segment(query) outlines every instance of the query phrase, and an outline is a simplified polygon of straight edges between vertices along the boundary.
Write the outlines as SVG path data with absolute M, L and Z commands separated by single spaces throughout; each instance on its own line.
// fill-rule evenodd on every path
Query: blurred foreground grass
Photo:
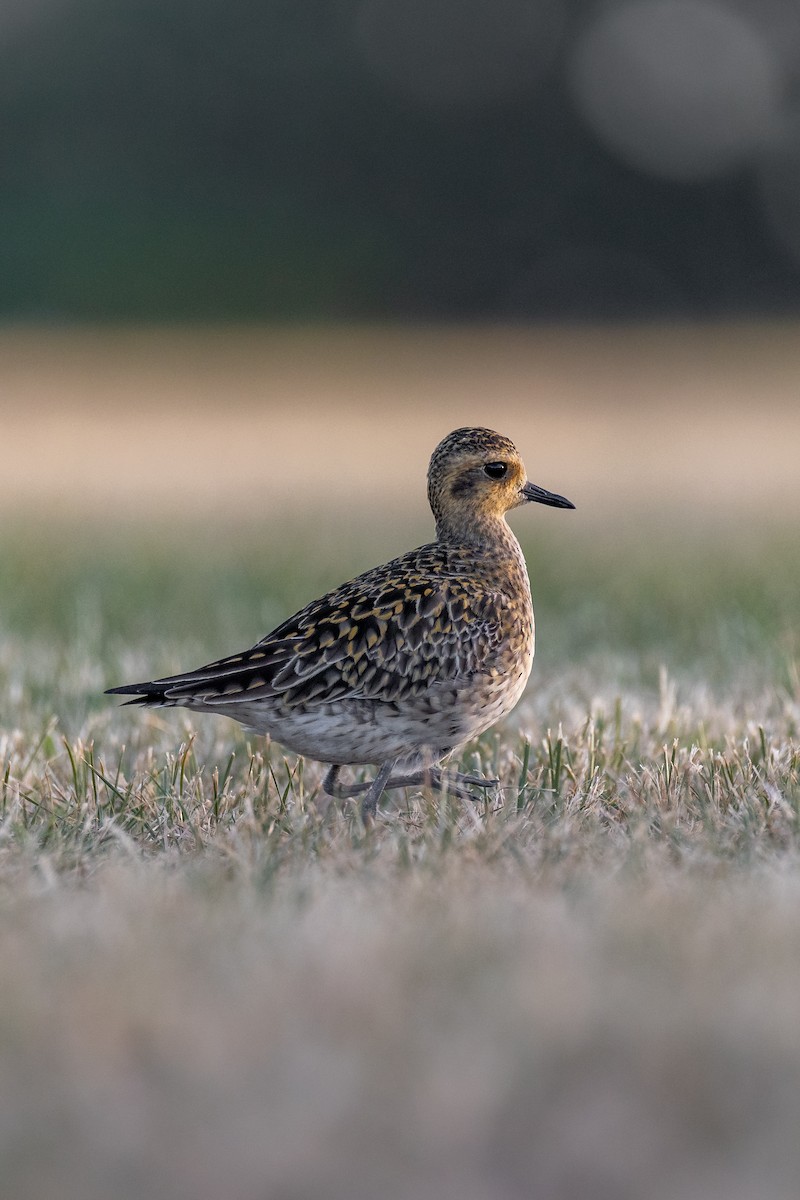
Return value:
M 318 591 L 428 535 L 428 530 L 353 526 L 327 514 L 315 531 L 204 527 L 17 526 L 0 537 L 0 1150 L 6 1196 L 108 1198 L 386 1197 L 707 1200 L 796 1197 L 800 1166 L 800 1025 L 800 832 L 800 603 L 795 529 L 625 529 L 598 541 L 563 523 L 523 537 L 533 580 L 539 642 L 531 690 L 512 719 L 465 750 L 465 763 L 502 777 L 501 799 L 485 808 L 412 793 L 388 803 L 375 829 L 366 836 L 350 808 L 320 803 L 320 771 L 218 719 L 120 709 L 101 694 L 111 683 L 169 673 L 248 644 Z

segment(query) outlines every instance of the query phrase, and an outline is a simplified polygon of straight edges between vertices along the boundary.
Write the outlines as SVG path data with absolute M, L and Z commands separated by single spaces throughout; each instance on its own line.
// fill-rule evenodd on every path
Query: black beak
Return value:
M 549 506 L 567 509 L 574 509 L 575 505 L 565 497 L 546 490 L 530 482 L 527 482 L 521 489 L 521 494 L 525 500 L 536 502 Z

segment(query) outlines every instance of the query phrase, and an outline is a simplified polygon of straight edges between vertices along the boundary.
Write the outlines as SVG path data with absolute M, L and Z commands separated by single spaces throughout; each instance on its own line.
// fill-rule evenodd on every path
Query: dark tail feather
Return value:
M 144 683 L 124 685 L 107 689 L 104 694 L 109 695 L 129 695 L 134 697 L 126 702 L 123 706 L 134 705 L 145 706 L 150 705 L 169 704 L 165 697 L 166 685 L 155 682 L 148 682 Z

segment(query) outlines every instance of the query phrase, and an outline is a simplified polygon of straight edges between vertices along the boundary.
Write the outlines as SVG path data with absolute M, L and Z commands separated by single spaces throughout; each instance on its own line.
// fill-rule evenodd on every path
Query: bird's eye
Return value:
M 508 468 L 508 464 L 504 462 L 491 462 L 484 465 L 484 473 L 492 479 L 497 480 L 502 479 L 507 474 Z

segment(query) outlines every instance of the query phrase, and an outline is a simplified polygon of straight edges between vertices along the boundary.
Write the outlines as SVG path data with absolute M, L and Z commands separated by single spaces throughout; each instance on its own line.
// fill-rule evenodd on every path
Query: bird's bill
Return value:
M 530 482 L 528 482 L 522 487 L 521 493 L 525 500 L 535 502 L 554 507 L 569 509 L 574 509 L 575 505 L 568 499 L 560 495 L 553 493 Z

